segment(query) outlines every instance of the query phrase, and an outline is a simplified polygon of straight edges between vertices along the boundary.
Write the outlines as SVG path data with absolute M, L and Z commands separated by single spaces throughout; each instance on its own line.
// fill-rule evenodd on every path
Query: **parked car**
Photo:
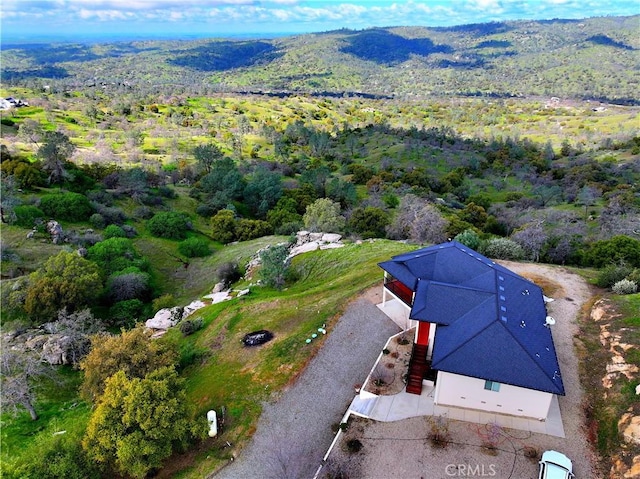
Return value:
M 557 451 L 550 450 L 544 452 L 540 461 L 539 462 L 540 468 L 539 475 L 539 479 L 571 479 L 575 477 L 573 473 L 572 462 L 567 456 Z

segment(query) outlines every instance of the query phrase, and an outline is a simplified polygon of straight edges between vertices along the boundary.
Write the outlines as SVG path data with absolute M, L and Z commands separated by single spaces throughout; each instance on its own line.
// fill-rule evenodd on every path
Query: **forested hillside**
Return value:
M 500 22 L 443 28 L 408 27 L 344 30 L 271 39 L 253 40 L 144 41 L 112 44 L 4 45 L 2 51 L 3 83 L 31 79 L 38 85 L 45 83 L 74 87 L 117 83 L 155 91 L 159 88 L 181 86 L 194 93 L 206 91 L 229 91 L 297 92 L 340 95 L 357 93 L 388 98 L 410 99 L 437 96 L 488 96 L 499 97 L 548 96 L 567 97 L 633 104 L 637 101 L 638 83 L 639 16 L 568 20 Z
M 262 402 L 272 399 L 301 371 L 323 341 L 304 342 L 311 332 L 330 327 L 343 306 L 363 289 L 381 281 L 378 262 L 421 245 L 455 239 L 491 258 L 545 262 L 577 268 L 603 289 L 628 296 L 627 309 L 636 311 L 640 276 L 640 135 L 637 74 L 639 17 L 537 22 L 510 22 L 445 28 L 390 28 L 331 32 L 255 41 L 206 40 L 74 45 L 3 45 L 2 55 L 1 167 L 2 259 L 2 362 L 2 464 L 5 477 L 144 477 L 190 467 L 181 477 L 203 477 L 238 454 L 255 429 Z M 233 290 L 234 301 L 209 305 L 155 342 L 138 325 L 163 308 L 181 307 L 210 293 L 216 283 Z M 284 262 L 294 234 L 300 230 L 339 233 L 346 247 L 314 252 Z M 212 407 L 227 418 L 219 438 L 204 440 L 204 415 Z M 240 341 L 245 333 L 266 328 L 276 333 L 273 342 L 249 352 Z M 605 427 L 592 438 L 605 458 L 617 447 Z M 149 425 L 161 398 L 174 405 Z M 628 381 L 617 384 L 623 392 L 635 387 Z M 60 367 L 41 369 L 44 358 Z M 122 428 L 114 418 L 130 421 Z

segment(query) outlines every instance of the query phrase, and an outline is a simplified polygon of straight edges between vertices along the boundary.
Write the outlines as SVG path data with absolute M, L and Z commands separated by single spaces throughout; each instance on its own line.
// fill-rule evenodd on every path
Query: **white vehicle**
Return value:
M 573 473 L 572 464 L 571 460 L 563 454 L 556 451 L 550 450 L 544 452 L 540 461 L 539 462 L 540 466 L 539 479 L 571 479 L 575 477 Z

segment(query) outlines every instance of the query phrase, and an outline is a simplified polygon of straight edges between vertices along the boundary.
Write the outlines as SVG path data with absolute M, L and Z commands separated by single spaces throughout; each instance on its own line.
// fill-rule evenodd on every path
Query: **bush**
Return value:
M 288 255 L 288 249 L 286 245 L 276 245 L 267 249 L 260 254 L 262 265 L 260 272 L 265 285 L 281 290 L 285 283 L 285 274 L 288 268 L 288 264 L 286 260 Z
M 522 248 L 518 243 L 506 238 L 493 238 L 485 243 L 482 249 L 482 254 L 494 259 L 513 260 L 521 260 L 524 256 L 524 252 Z
M 226 285 L 230 285 L 234 283 L 239 280 L 242 276 L 237 263 L 228 262 L 222 264 L 218 267 L 216 271 L 216 275 L 218 282 L 222 282 Z
M 596 281 L 596 285 L 603 288 L 611 288 L 616 283 L 626 278 L 632 273 L 632 268 L 623 264 L 619 265 L 613 265 L 613 264 L 605 267 L 599 272 Z
M 612 287 L 612 291 L 617 294 L 621 295 L 632 294 L 636 293 L 638 289 L 637 283 L 627 279 L 623 279 L 616 282 Z
M 48 216 L 52 218 L 74 222 L 87 221 L 93 212 L 93 208 L 87 197 L 78 193 L 60 193 L 58 194 L 51 194 L 45 195 L 41 198 L 40 205 L 41 210 Z
M 89 221 L 94 228 L 101 229 L 105 227 L 106 222 L 104 218 L 101 214 L 97 213 L 95 213 L 90 216 Z
M 183 241 L 178 244 L 178 251 L 183 255 L 189 258 L 200 257 L 205 257 L 211 254 L 211 250 L 207 241 L 203 239 L 195 237 L 190 237 Z
M 107 239 L 117 237 L 123 238 L 127 237 L 127 236 L 124 230 L 119 226 L 113 224 L 108 226 L 107 226 L 104 231 L 104 238 Z
M 127 219 L 127 217 L 123 210 L 117 207 L 109 207 L 98 204 L 96 204 L 96 211 L 103 216 L 105 225 L 115 224 L 120 225 L 124 223 Z
M 152 309 L 156 312 L 162 309 L 166 308 L 170 308 L 175 306 L 175 300 L 172 294 L 166 294 L 156 298 L 152 302 Z
M 19 226 L 27 228 L 31 228 L 35 226 L 38 219 L 44 219 L 45 213 L 41 209 L 31 205 L 22 205 L 14 207 L 15 219 L 15 224 Z
M 175 212 L 161 212 L 154 215 L 147 223 L 147 227 L 152 235 L 159 237 L 170 239 L 185 239 L 187 232 L 190 228 L 190 224 L 187 218 L 183 214 Z
M 115 326 L 122 326 L 131 327 L 143 316 L 144 308 L 144 303 L 138 299 L 127 300 L 118 302 L 109 309 L 110 323 Z
M 179 323 L 179 328 L 181 332 L 185 337 L 190 335 L 201 329 L 203 326 L 203 322 L 202 318 L 196 318 L 192 320 L 186 320 Z
M 236 222 L 235 231 L 236 236 L 234 240 L 241 241 L 246 241 L 273 234 L 273 229 L 270 223 L 262 220 L 241 219 Z
M 149 283 L 150 279 L 148 274 L 141 272 L 135 268 L 131 268 L 132 271 L 127 270 L 120 274 L 115 275 L 109 278 L 107 285 L 108 296 L 115 302 L 137 299 L 146 300 L 150 292 L 150 288 Z
M 472 229 L 467 229 L 460 233 L 454 237 L 454 240 L 474 250 L 478 249 L 480 245 L 480 238 L 476 232 Z
M 607 240 L 598 241 L 594 242 L 584 256 L 584 263 L 588 266 L 602 267 L 608 264 L 623 262 L 633 267 L 640 267 L 640 241 L 628 236 L 620 235 Z

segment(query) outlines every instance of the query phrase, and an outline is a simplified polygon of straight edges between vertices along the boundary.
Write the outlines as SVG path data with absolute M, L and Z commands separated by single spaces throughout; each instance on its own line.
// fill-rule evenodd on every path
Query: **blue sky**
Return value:
M 640 0 L 406 0 L 331 0 L 315 1 L 293 0 L 0 0 L 1 27 L 3 40 L 29 40 L 52 37 L 69 40 L 94 37 L 163 37 L 182 38 L 245 35 L 265 36 L 324 31 L 342 28 L 360 29 L 375 26 L 421 25 L 426 26 L 446 26 L 494 21 L 525 19 L 579 18 L 599 16 L 633 15 L 640 13 Z

